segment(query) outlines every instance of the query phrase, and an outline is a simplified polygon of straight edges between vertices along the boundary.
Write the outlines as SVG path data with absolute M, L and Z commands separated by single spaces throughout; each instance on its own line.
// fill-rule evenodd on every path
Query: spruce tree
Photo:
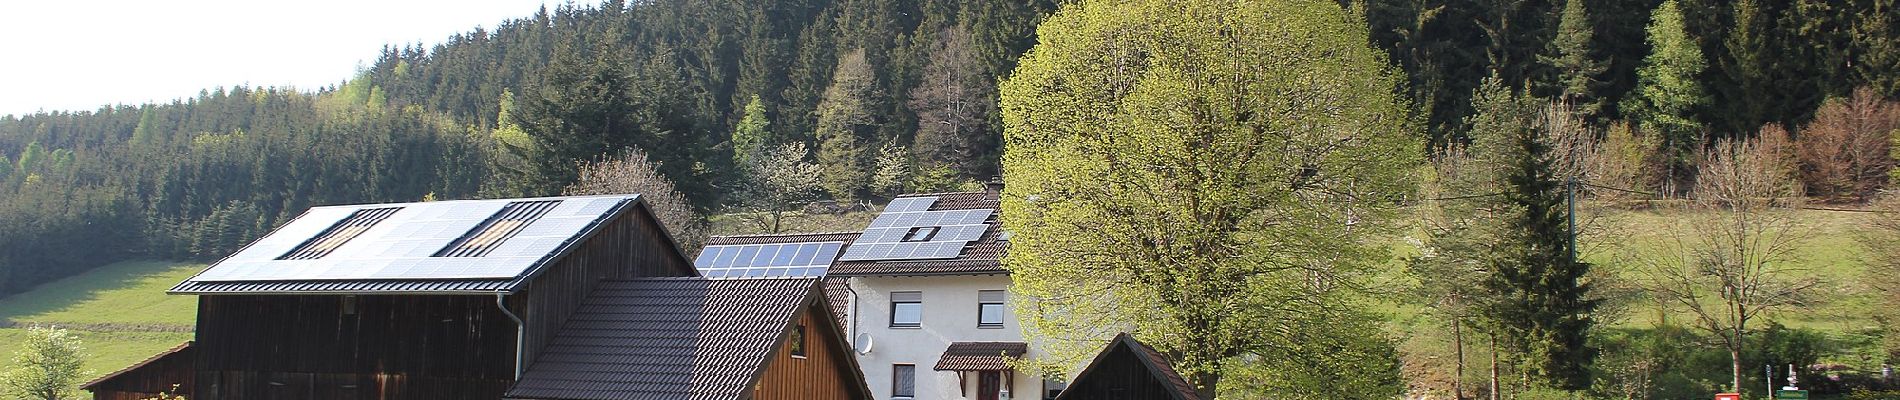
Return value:
M 1697 111 L 1709 102 L 1699 78 L 1707 66 L 1700 49 L 1684 28 L 1682 15 L 1675 0 L 1667 0 L 1654 10 L 1651 21 L 1646 30 L 1651 51 L 1638 70 L 1638 86 L 1621 107 L 1642 132 L 1661 138 L 1662 155 L 1666 160 L 1671 178 L 1680 179 L 1689 173 L 1695 151 L 1700 142 L 1703 125 L 1696 117 Z
M 1599 116 L 1605 101 L 1597 92 L 1601 82 L 1596 78 L 1607 69 L 1606 65 L 1592 56 L 1591 42 L 1594 36 L 1594 28 L 1583 0 L 1566 0 L 1555 36 L 1547 47 L 1548 54 L 1539 58 L 1552 69 L 1553 78 L 1543 90 L 1563 102 L 1574 106 L 1577 112 L 1587 118 Z
M 1484 307 L 1485 314 L 1507 340 L 1529 372 L 1551 387 L 1569 390 L 1587 389 L 1591 381 L 1589 367 L 1598 352 L 1586 343 L 1597 302 L 1589 297 L 1590 286 L 1586 280 L 1591 264 L 1575 259 L 1567 205 L 1566 177 L 1559 175 L 1556 156 L 1543 131 L 1551 127 L 1551 118 L 1570 118 L 1560 113 L 1545 113 L 1537 100 L 1513 94 L 1495 79 L 1488 80 L 1476 98 L 1478 110 L 1471 120 L 1474 154 L 1480 164 L 1494 168 L 1489 185 L 1501 193 L 1496 199 L 1507 212 L 1493 246 L 1485 249 L 1493 254 L 1477 258 L 1488 260 L 1489 268 L 1481 284 L 1491 297 Z

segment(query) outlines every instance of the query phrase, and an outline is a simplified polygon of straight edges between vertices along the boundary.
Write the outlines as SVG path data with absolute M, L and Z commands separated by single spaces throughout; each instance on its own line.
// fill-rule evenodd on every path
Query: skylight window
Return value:
M 491 252 L 501 244 L 521 231 L 528 225 L 551 211 L 560 201 L 550 201 L 514 202 L 507 205 L 494 215 L 462 236 L 434 255 L 436 257 L 482 257 Z
M 371 227 L 393 215 L 400 207 L 365 209 L 357 210 L 347 217 L 278 258 L 278 260 L 312 260 L 321 258 L 333 252 L 336 248 L 360 235 Z

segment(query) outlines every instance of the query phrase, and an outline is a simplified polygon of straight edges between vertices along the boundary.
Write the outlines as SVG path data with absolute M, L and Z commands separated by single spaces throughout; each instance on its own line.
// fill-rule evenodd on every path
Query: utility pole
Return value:
M 1577 261 L 1577 255 L 1576 238 L 1577 234 L 1576 221 L 1576 191 L 1578 183 L 1576 176 L 1573 174 L 1566 180 L 1567 200 L 1568 235 L 1569 259 L 1570 263 L 1575 264 Z

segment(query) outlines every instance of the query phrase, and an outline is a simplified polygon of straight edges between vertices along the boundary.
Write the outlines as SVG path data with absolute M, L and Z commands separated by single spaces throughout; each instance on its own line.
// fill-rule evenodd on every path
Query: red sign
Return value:
M 1719 393 L 1715 395 L 1715 400 L 1741 400 L 1741 395 L 1738 393 Z

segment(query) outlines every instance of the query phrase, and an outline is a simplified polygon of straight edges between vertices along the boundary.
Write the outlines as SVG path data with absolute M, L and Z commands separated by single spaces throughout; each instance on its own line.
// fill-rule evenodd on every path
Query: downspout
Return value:
M 507 308 L 505 304 L 506 293 L 498 292 L 496 295 L 496 303 L 499 310 L 517 325 L 517 330 L 514 373 L 514 380 L 519 381 L 523 373 L 523 368 L 525 332 L 525 323 L 516 315 Z
M 856 291 L 849 278 L 845 278 L 846 287 L 847 291 L 851 293 L 851 312 L 850 316 L 851 322 L 851 326 L 848 334 L 853 348 L 853 352 L 863 354 L 858 347 L 861 346 L 857 338 L 858 332 L 858 322 L 860 318 L 859 309 L 859 295 Z

